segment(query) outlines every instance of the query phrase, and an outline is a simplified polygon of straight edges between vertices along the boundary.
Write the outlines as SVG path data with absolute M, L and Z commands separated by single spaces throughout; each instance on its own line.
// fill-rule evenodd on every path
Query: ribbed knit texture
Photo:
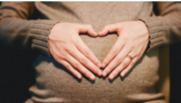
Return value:
M 39 51 L 44 54 L 47 55 L 49 55 L 50 54 L 48 48 L 48 35 L 50 31 L 50 28 L 58 21 L 52 20 L 25 20 L 29 18 L 29 17 L 33 12 L 35 8 L 34 7 L 34 3 L 30 3 L 26 2 L 24 3 L 17 2 L 13 3 L 3 3 L 3 4 L 0 8 L 0 15 L 1 13 L 0 20 L 0 42 L 3 46 L 8 47 L 18 48 L 23 49 L 29 49 L 37 51 Z M 23 6 L 21 5 L 22 3 L 23 5 Z M 20 5 L 22 6 L 17 6 Z
M 34 39 L 33 38 L 31 48 L 35 50 L 37 50 L 44 53 L 44 54 L 48 55 L 50 54 L 48 48 L 48 36 L 50 32 L 51 27 L 57 22 L 55 21 L 41 21 L 37 22 L 39 21 L 34 21 L 32 25 L 31 24 L 31 29 L 30 34 Z
M 153 10 L 153 4 L 150 2 L 143 3 L 141 2 L 61 2 L 63 3 L 57 2 L 46 2 L 42 3 L 40 2 L 32 3 L 28 2 L 20 3 L 21 2 L 9 3 L 2 3 L 0 10 L 0 23 L 1 43 L 6 46 L 12 45 L 13 48 L 16 43 L 18 47 L 23 48 L 35 49 L 41 51 L 43 53 L 48 55 L 47 38 L 50 29 L 53 24 L 60 21 L 63 22 L 69 22 L 84 23 L 93 25 L 93 27 L 97 29 L 96 32 L 100 31 L 103 26 L 107 24 L 124 21 L 136 19 L 141 19 L 145 21 L 148 26 L 150 33 L 150 49 L 174 42 L 180 41 L 181 33 L 180 29 L 181 19 L 181 7 L 179 3 L 178 4 L 170 2 L 166 3 L 163 2 L 159 3 L 155 3 L 156 12 L 159 12 L 159 17 L 150 17 Z M 20 19 L 27 20 L 30 16 L 38 16 L 34 14 L 35 8 L 39 11 L 38 18 L 43 19 L 50 19 L 55 21 L 43 20 L 38 20 L 33 22 L 29 21 L 24 21 Z M 30 31 L 35 35 L 38 34 L 38 36 L 28 36 Z M 40 41 L 32 39 L 36 38 L 29 38 L 32 37 L 38 37 Z M 11 32 L 8 31 L 13 31 L 13 35 Z M 13 27 L 10 26 L 13 24 Z M 33 30 L 29 30 L 32 28 Z
M 45 102 L 52 103 L 50 102 L 67 103 L 129 103 L 133 102 L 154 103 L 165 103 L 163 93 L 157 93 L 154 87 L 159 79 L 158 72 L 159 63 L 158 56 L 158 47 L 165 44 L 173 43 L 181 39 L 181 3 L 174 3 L 170 2 L 166 3 L 162 2 L 160 3 L 144 2 L 37 2 L 33 3 L 27 2 L 22 3 L 20 2 L 13 2 L 15 3 L 5 2 L 0 8 L 0 43 L 5 46 L 16 47 L 41 51 L 44 54 L 48 55 L 48 36 L 51 26 L 57 22 L 67 22 L 78 23 L 91 24 L 97 32 L 101 30 L 104 25 L 136 19 L 140 19 L 144 20 L 150 33 L 150 51 L 145 53 L 142 57 L 132 69 L 125 78 L 120 78 L 118 77 L 112 81 L 110 81 L 106 78 L 102 78 L 96 77 L 96 82 L 91 82 L 84 77 L 80 81 L 78 80 L 60 64 L 57 63 L 54 59 L 47 56 L 39 56 L 33 64 L 36 72 L 36 84 L 29 89 L 32 94 L 30 101 L 37 102 Z M 109 35 L 104 37 L 92 38 L 85 35 L 81 35 L 82 40 L 84 41 L 101 62 L 103 60 L 116 40 L 118 38 L 114 35 Z M 155 8 L 158 17 L 152 17 L 153 7 Z M 37 20 L 28 20 L 33 16 L 37 16 Z M 37 10 L 38 15 L 33 13 Z

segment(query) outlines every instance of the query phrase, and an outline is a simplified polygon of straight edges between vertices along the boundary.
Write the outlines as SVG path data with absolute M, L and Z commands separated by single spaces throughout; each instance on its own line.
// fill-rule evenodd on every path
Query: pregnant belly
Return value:
M 62 65 L 58 63 L 52 58 L 45 56 L 40 56 L 34 61 L 33 65 L 35 69 L 36 73 L 36 84 L 29 89 L 32 94 L 32 100 L 35 102 L 46 102 L 51 103 L 49 102 L 68 103 L 120 103 L 148 101 L 154 100 L 159 98 L 163 96 L 162 94 L 156 93 L 154 87 L 159 78 L 157 74 L 158 68 L 158 50 L 155 49 L 143 55 L 143 56 L 126 76 L 123 78 L 118 77 L 111 81 L 108 80 L 108 78 L 96 77 L 96 81 L 90 81 L 84 77 L 80 80 L 77 79 L 68 71 Z M 86 35 L 81 35 L 82 39 L 85 43 L 93 52 L 101 62 L 105 57 L 115 42 L 117 38 L 117 34 L 113 34 L 103 37 L 93 38 Z

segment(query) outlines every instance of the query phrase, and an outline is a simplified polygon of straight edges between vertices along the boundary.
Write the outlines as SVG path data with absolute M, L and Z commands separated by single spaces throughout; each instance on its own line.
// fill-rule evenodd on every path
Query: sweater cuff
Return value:
M 147 52 L 152 49 L 156 47 L 160 47 L 159 46 L 164 44 L 165 42 L 165 35 L 164 37 L 165 32 L 164 28 L 165 28 L 161 21 L 163 21 L 163 18 L 161 17 L 148 17 L 144 18 L 139 18 L 145 22 L 148 28 L 150 35 L 150 39 L 147 50 L 145 51 Z
M 43 20 L 40 20 L 36 21 L 32 21 L 30 32 L 30 36 L 32 37 L 32 44 L 31 46 L 32 50 L 40 51 L 42 53 L 46 55 L 51 56 L 49 51 L 48 44 L 48 37 L 50 30 L 55 23 L 57 23 L 57 21 Z

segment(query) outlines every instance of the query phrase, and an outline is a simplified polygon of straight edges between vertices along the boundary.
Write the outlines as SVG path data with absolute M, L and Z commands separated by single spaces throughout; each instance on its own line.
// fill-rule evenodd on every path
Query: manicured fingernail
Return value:
M 94 80 L 95 78 L 96 77 L 92 75 L 90 76 L 91 80 Z
M 103 73 L 104 78 L 107 74 L 106 72 L 103 72 Z
M 124 77 L 126 75 L 123 73 L 121 73 L 121 77 Z
M 80 80 L 82 77 L 79 73 L 77 76 Z
M 109 78 L 111 80 L 115 77 L 112 75 L 110 75 Z
M 102 71 L 99 71 L 98 74 L 100 77 L 102 75 Z
M 102 64 L 102 68 L 104 68 L 106 65 L 107 64 Z
M 99 62 L 98 67 L 101 68 L 101 63 L 100 64 Z

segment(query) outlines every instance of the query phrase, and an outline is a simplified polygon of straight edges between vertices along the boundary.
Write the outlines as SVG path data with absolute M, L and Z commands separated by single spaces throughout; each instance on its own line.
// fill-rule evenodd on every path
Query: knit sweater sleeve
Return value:
M 158 3 L 154 3 L 154 13 L 157 15 L 154 17 L 147 17 L 139 18 L 143 20 L 144 20 L 148 27 L 150 34 L 150 46 L 149 50 L 162 45 L 167 44 L 175 43 L 176 42 L 181 41 L 181 2 L 156 2 Z
M 48 45 L 48 37 L 49 31 L 53 24 L 54 24 L 58 21 L 44 20 L 28 20 L 30 16 L 31 15 L 32 15 L 35 9 L 34 4 L 33 2 L 3 2 L 0 8 L 0 45 L 2 45 L 6 47 L 13 47 L 23 49 L 27 49 L 36 50 L 41 52 L 47 55 L 49 54 Z

